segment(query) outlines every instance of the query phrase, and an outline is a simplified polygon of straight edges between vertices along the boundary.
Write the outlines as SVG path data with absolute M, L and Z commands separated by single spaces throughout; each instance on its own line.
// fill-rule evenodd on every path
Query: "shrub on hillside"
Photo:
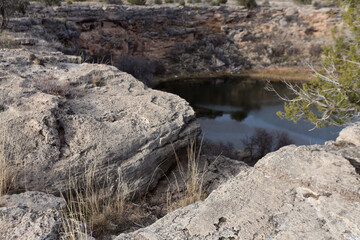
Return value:
M 313 44 L 310 46 L 309 53 L 312 57 L 320 57 L 320 55 L 321 55 L 323 51 L 322 46 L 321 44 Z
M 123 3 L 122 0 L 106 0 L 105 2 L 108 4 L 112 4 L 121 5 Z
M 162 0 L 155 0 L 154 3 L 160 5 L 162 4 Z
M 145 5 L 146 4 L 146 0 L 128 0 L 128 2 L 134 5 Z
M 141 56 L 135 56 L 137 57 L 126 55 L 115 59 L 114 64 L 117 68 L 132 75 L 146 84 L 146 85 L 150 86 L 154 85 L 152 81 L 155 74 L 156 75 L 162 74 L 166 71 L 164 66 L 158 61 L 154 61 L 150 60 L 145 57 Z
M 251 9 L 256 7 L 257 5 L 256 1 L 254 0 L 237 0 L 238 4 L 242 6 L 244 6 L 248 9 Z
M 46 5 L 47 6 L 49 6 L 60 5 L 61 1 L 62 0 L 38 0 L 38 2 L 40 2 Z
M 311 5 L 312 4 L 312 0 L 293 0 L 294 3 L 304 5 Z
M 25 11 L 29 4 L 29 0 L 0 0 L 0 14 L 2 18 L 1 29 L 2 30 L 6 28 L 10 17 L 16 12 L 25 13 Z

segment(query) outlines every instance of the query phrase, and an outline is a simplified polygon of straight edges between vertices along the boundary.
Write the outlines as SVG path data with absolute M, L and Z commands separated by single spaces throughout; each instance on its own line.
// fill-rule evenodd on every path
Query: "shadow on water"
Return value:
M 266 82 L 262 81 L 247 79 L 228 80 L 220 79 L 222 80 L 203 81 L 199 84 L 194 81 L 183 82 L 183 81 L 167 83 L 159 87 L 161 89 L 176 94 L 187 100 L 196 112 L 198 121 L 202 127 L 205 137 L 216 142 L 230 142 L 237 148 L 242 148 L 241 140 L 254 133 L 255 128 L 264 128 L 270 131 L 283 131 L 289 134 L 296 144 L 322 144 L 326 141 L 336 139 L 340 128 L 333 127 L 317 129 L 308 131 L 313 128 L 312 124 L 306 121 L 300 121 L 296 124 L 287 120 L 282 120 L 276 115 L 276 111 L 283 110 L 283 101 L 273 92 L 265 91 Z M 272 84 L 278 92 L 283 96 L 291 97 L 291 94 L 284 84 L 280 82 L 276 82 Z

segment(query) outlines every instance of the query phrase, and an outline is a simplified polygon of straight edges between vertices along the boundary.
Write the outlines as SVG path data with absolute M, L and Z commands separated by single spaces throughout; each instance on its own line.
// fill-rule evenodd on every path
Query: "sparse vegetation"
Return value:
M 247 137 L 241 141 L 243 145 L 244 150 L 248 155 L 247 159 L 243 159 L 250 164 L 254 164 L 258 160 L 265 156 L 269 152 L 275 151 L 284 146 L 292 144 L 294 142 L 290 138 L 286 132 L 277 131 L 273 132 L 270 132 L 265 129 L 261 128 L 257 128 L 254 133 L 251 137 Z
M 127 55 L 122 57 L 115 59 L 114 64 L 117 68 L 121 70 L 131 74 L 136 78 L 144 82 L 146 85 L 151 86 L 153 85 L 153 78 L 155 75 L 159 75 L 165 72 L 165 68 L 160 62 L 156 61 L 152 61 L 144 57 L 138 56 L 140 57 L 135 57 Z
M 121 5 L 123 4 L 122 0 L 106 0 L 107 5 L 108 4 L 112 4 Z
M 267 0 L 266 0 L 261 4 L 265 7 L 270 7 L 270 2 Z
M 38 0 L 38 2 L 40 2 L 46 5 L 47 6 L 51 6 L 58 5 L 60 4 L 62 0 Z
M 293 0 L 294 3 L 304 5 L 311 5 L 312 4 L 312 0 Z
M 134 5 L 145 5 L 146 4 L 146 0 L 128 0 L 128 2 Z
M 312 57 L 320 57 L 323 51 L 322 46 L 321 44 L 313 44 L 310 46 L 309 53 Z
M 256 0 L 237 0 L 238 4 L 242 6 L 244 6 L 248 9 L 251 9 L 256 7 L 257 5 Z
M 163 3 L 162 0 L 155 0 L 154 3 L 158 5 L 161 5 Z
M 175 153 L 179 175 L 174 174 L 175 182 L 175 187 L 169 186 L 168 196 L 167 198 L 168 212 L 172 211 L 175 209 L 186 206 L 191 204 L 205 199 L 205 194 L 203 190 L 203 186 L 204 176 L 206 172 L 206 169 L 200 169 L 200 156 L 202 148 L 202 144 L 201 142 L 199 148 L 197 148 L 197 139 L 191 139 L 187 148 L 187 164 L 184 168 L 177 154 Z M 174 202 L 172 202 L 171 194 L 178 195 Z M 173 190 L 174 188 L 176 193 L 172 192 Z M 181 184 L 184 187 L 180 187 Z
M 13 184 L 15 177 L 11 173 L 8 165 L 6 161 L 5 146 L 5 136 L 4 131 L 1 131 L 0 134 L 1 134 L 0 137 L 0 198 L 9 191 L 11 187 Z
M 119 176 L 117 185 L 115 190 L 110 188 L 110 181 L 108 176 L 105 176 L 105 179 L 97 179 L 96 175 L 97 167 L 96 163 L 95 163 L 86 170 L 84 176 L 84 184 L 79 184 L 76 179 L 69 179 L 69 191 L 63 195 L 63 196 L 67 202 L 67 209 L 62 213 L 63 217 L 63 229 L 66 239 L 76 239 L 80 235 L 84 235 L 99 236 L 105 232 L 113 231 L 115 232 L 119 231 L 119 227 L 125 222 L 125 218 L 124 214 L 126 209 L 127 201 L 130 199 L 132 190 L 131 188 L 131 184 L 125 183 L 121 176 Z
M 7 26 L 9 19 L 15 12 L 19 12 L 24 14 L 29 4 L 29 0 L 0 0 L 0 12 L 2 19 L 1 27 L 1 31 L 5 29 Z
M 71 87 L 69 83 L 64 82 L 60 82 L 58 78 L 57 78 L 52 74 L 48 74 L 50 75 L 39 75 L 35 82 L 35 87 L 39 90 L 45 93 L 53 95 L 57 95 L 60 96 L 65 97 L 69 94 Z

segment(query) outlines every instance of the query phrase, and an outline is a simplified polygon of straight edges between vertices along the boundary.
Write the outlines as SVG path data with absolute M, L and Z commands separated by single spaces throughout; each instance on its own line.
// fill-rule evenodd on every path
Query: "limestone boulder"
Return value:
M 340 141 L 349 142 L 357 146 L 360 146 L 360 123 L 356 123 L 352 125 L 343 129 L 339 134 L 339 136 L 336 141 Z
M 287 146 L 262 158 L 251 171 L 242 171 L 235 177 L 212 192 L 206 200 L 172 212 L 152 225 L 132 233 L 119 235 L 115 240 L 142 239 L 150 240 L 165 239 L 355 239 L 360 238 L 360 178 L 359 174 L 360 148 L 351 143 L 339 142 L 329 142 L 322 146 L 318 145 L 306 146 Z
M 35 192 L 30 191 L 21 194 L 7 195 L 3 196 L 0 201 L 0 239 L 5 239 L 9 240 L 16 239 L 36 240 L 43 239 L 52 240 L 59 239 L 59 230 L 62 223 L 60 210 L 65 207 L 65 200 L 54 196 L 39 192 Z
M 0 105 L 1 141 L 4 146 L 4 155 L 7 167 L 15 178 L 15 183 L 18 189 L 39 190 L 51 192 L 64 191 L 72 178 L 81 182 L 85 175 L 95 171 L 93 178 L 99 183 L 104 183 L 113 187 L 122 184 L 130 184 L 135 192 L 143 192 L 155 185 L 160 176 L 173 164 L 174 150 L 187 146 L 188 139 L 200 133 L 200 127 L 196 121 L 194 112 L 186 101 L 175 95 L 150 89 L 129 74 L 122 72 L 111 66 L 91 64 L 75 64 L 77 60 L 59 53 L 33 53 L 26 50 L 0 50 L 1 61 L 0 66 Z

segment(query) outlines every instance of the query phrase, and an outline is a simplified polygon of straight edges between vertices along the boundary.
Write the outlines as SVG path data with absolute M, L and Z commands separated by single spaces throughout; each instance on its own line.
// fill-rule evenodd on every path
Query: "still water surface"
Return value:
M 217 84 L 213 83 L 190 85 L 189 84 L 167 87 L 167 91 L 174 93 L 187 100 L 197 113 L 197 117 L 203 131 L 204 137 L 217 142 L 232 142 L 236 148 L 241 148 L 241 139 L 247 136 L 251 136 L 256 128 L 264 128 L 270 131 L 279 130 L 287 132 L 296 145 L 311 144 L 322 144 L 328 140 L 334 140 L 338 135 L 340 128 L 333 127 L 317 129 L 308 131 L 314 127 L 310 122 L 300 120 L 296 125 L 292 121 L 282 120 L 276 115 L 276 111 L 283 110 L 283 102 L 278 98 L 274 92 L 269 92 L 264 89 L 266 83 L 262 81 L 248 80 L 240 80 L 236 81 L 228 81 Z M 283 95 L 289 95 L 290 93 L 282 83 L 273 83 L 276 89 Z

